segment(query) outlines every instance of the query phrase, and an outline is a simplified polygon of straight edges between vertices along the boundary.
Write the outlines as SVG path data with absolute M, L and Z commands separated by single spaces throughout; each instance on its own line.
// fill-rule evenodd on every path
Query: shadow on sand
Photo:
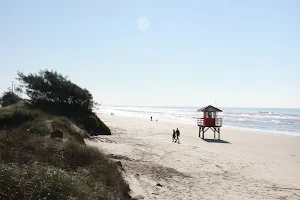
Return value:
M 230 144 L 232 143 L 219 139 L 220 140 L 216 139 L 201 139 L 207 142 L 214 143 L 221 143 Z

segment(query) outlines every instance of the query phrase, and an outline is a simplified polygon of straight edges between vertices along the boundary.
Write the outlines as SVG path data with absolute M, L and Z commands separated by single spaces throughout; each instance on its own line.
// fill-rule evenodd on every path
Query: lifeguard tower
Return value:
M 204 139 L 204 134 L 207 130 L 212 129 L 210 130 L 214 131 L 214 138 L 216 138 L 215 135 L 216 131 L 218 134 L 218 139 L 220 139 L 220 128 L 222 125 L 222 118 L 218 118 L 217 116 L 217 112 L 221 112 L 223 111 L 219 109 L 210 105 L 207 106 L 202 108 L 196 111 L 201 112 L 203 112 L 203 117 L 201 118 L 197 118 L 197 124 L 199 127 L 199 137 L 201 137 L 201 132 L 202 134 L 202 139 Z

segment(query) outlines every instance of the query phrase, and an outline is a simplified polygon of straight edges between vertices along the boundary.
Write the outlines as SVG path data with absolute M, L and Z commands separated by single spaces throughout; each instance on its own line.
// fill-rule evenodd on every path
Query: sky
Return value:
M 17 71 L 27 73 L 36 73 L 43 69 L 55 70 L 69 77 L 69 79 L 81 87 L 86 88 L 93 94 L 95 100 L 103 105 L 158 106 L 204 106 L 210 104 L 222 107 L 247 107 L 300 108 L 300 1 L 296 0 L 209 0 L 167 0 L 163 1 L 159 0 L 93 0 L 82 1 L 72 0 L 16 0 L 12 1 L 0 0 L 0 93 L 6 90 L 17 77 Z

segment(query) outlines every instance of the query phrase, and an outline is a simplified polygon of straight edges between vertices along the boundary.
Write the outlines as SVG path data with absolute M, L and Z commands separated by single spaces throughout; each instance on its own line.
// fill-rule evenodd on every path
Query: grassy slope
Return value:
M 89 147 L 84 144 L 83 137 L 68 119 L 64 117 L 52 116 L 38 110 L 30 109 L 20 105 L 4 108 L 0 108 L 0 172 L 0 199 L 63 199 L 124 199 L 130 189 L 123 179 L 117 165 L 96 149 Z M 50 139 L 50 132 L 57 129 L 64 131 L 64 137 L 62 141 Z

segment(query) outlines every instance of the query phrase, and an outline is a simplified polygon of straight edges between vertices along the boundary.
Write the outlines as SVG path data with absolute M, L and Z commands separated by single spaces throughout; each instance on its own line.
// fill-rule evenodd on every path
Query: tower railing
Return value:
M 207 119 L 214 119 L 215 121 L 214 126 L 219 127 L 223 126 L 222 125 L 222 118 L 206 118 Z M 198 118 L 197 119 L 197 125 L 200 126 L 207 126 L 207 123 L 206 125 L 205 122 L 205 118 Z M 208 125 L 208 126 L 212 126 L 211 123 L 209 123 L 210 125 Z

